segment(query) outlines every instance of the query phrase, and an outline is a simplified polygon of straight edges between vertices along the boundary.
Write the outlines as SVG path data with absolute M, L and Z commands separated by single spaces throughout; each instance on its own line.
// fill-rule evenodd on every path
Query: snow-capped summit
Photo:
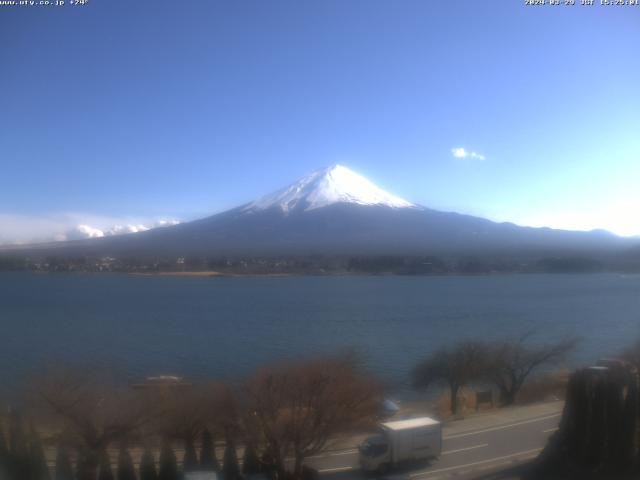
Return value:
M 242 210 L 247 212 L 264 210 L 276 207 L 286 213 L 296 210 L 308 211 L 337 203 L 350 203 L 362 205 L 368 205 L 385 206 L 393 208 L 413 208 L 417 206 L 383 190 L 364 177 L 341 165 L 334 165 L 311 174 L 285 188 L 263 197 L 245 206 Z

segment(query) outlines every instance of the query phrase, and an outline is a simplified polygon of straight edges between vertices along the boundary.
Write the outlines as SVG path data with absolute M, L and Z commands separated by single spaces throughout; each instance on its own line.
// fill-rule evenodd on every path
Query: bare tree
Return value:
M 163 414 L 157 425 L 158 432 L 163 438 L 172 439 L 177 439 L 183 443 L 184 449 L 183 466 L 185 471 L 191 471 L 197 467 L 197 456 L 194 443 L 206 426 L 210 415 L 207 395 L 204 389 L 196 386 L 168 392 L 161 399 Z
M 640 339 L 637 339 L 635 342 L 624 350 L 621 355 L 622 359 L 630 363 L 638 369 L 640 370 Z
M 167 440 L 164 440 L 162 446 L 160 453 L 159 463 L 158 480 L 178 480 L 179 475 L 176 457 L 171 445 Z
M 62 369 L 50 372 L 33 382 L 30 390 L 32 405 L 39 415 L 46 414 L 60 431 L 60 436 L 78 449 L 78 470 L 80 479 L 96 477 L 101 454 L 113 443 L 127 440 L 149 422 L 156 417 L 156 412 L 149 401 L 140 394 L 135 394 L 127 388 L 121 388 L 98 375 L 83 371 Z
M 29 459 L 31 474 L 31 478 L 34 480 L 50 480 L 50 475 L 44 450 L 39 434 L 32 424 L 30 427 L 30 452 Z
M 196 439 L 204 434 L 210 427 L 213 431 L 226 432 L 231 425 L 237 430 L 237 408 L 235 398 L 229 387 L 220 383 L 210 383 L 208 384 L 192 386 L 186 389 L 182 389 L 166 392 L 160 401 L 162 413 L 162 417 L 157 423 L 157 431 L 164 439 L 176 439 L 183 442 L 185 452 L 183 460 L 183 466 L 185 471 L 197 470 L 199 464 L 195 446 Z M 215 454 L 212 445 L 211 450 Z
M 118 480 L 136 480 L 136 476 L 135 469 L 132 458 L 129 452 L 123 444 L 120 448 L 118 455 L 117 476 Z
M 230 431 L 226 438 L 224 455 L 223 460 L 222 473 L 224 480 L 240 480 L 241 476 L 238 461 L 236 446 L 233 436 Z
M 317 360 L 286 364 L 264 369 L 249 380 L 246 387 L 247 405 L 245 424 L 249 428 L 259 432 L 266 449 L 267 457 L 272 458 L 277 476 L 281 478 L 285 473 L 285 459 L 292 456 L 294 461 L 292 474 L 294 479 L 301 479 L 304 459 L 321 451 L 331 439 L 340 433 L 361 426 L 374 418 L 380 398 L 380 391 L 376 382 L 360 372 L 352 356 L 336 356 Z
M 253 444 L 251 443 L 246 443 L 243 458 L 243 465 L 242 472 L 245 476 L 259 474 L 261 473 L 260 462 L 257 453 Z
M 8 420 L 8 449 L 4 448 L 5 453 L 4 458 L 0 458 L 0 462 L 4 464 L 4 468 L 0 464 L 0 470 L 6 470 L 1 473 L 12 479 L 24 478 L 29 479 L 32 475 L 32 458 L 29 439 L 26 433 L 24 421 L 21 410 L 13 408 L 9 411 Z
M 460 389 L 475 380 L 481 379 L 484 371 L 486 360 L 486 347 L 482 343 L 474 341 L 464 341 L 451 348 L 444 348 L 433 353 L 417 365 L 413 372 L 413 383 L 415 388 L 425 389 L 433 385 L 445 385 L 449 388 L 450 396 L 450 407 L 452 414 L 456 414 L 458 410 L 458 396 Z
M 100 453 L 99 473 L 98 480 L 114 480 L 114 477 L 111 465 L 111 459 L 108 452 L 106 450 Z
M 1 417 L 0 420 L 0 478 L 4 478 L 8 477 L 9 473 L 9 450 L 5 439 L 3 425 Z
M 64 445 L 58 445 L 56 458 L 55 465 L 55 480 L 73 480 L 73 472 L 68 452 Z
M 220 466 L 216 456 L 215 447 L 212 436 L 209 429 L 205 429 L 202 433 L 201 449 L 199 463 L 200 461 L 200 468 L 205 470 L 220 471 Z
M 143 455 L 142 455 L 140 464 L 139 471 L 140 480 L 157 480 L 157 473 L 154 455 L 152 451 L 148 448 L 145 448 Z
M 528 333 L 515 340 L 503 340 L 489 347 L 488 354 L 488 359 L 486 367 L 487 378 L 495 384 L 499 390 L 501 402 L 506 405 L 510 405 L 514 403 L 518 394 L 528 377 L 537 369 L 556 364 L 565 359 L 567 354 L 576 347 L 577 339 L 573 338 L 565 339 L 552 343 L 540 345 L 529 344 L 532 333 Z

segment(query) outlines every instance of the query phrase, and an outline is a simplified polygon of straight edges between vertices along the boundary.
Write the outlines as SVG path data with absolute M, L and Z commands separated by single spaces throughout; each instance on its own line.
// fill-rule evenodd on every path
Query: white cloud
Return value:
M 452 148 L 452 150 L 451 150 L 454 157 L 459 158 L 464 158 L 468 156 L 468 154 L 465 149 L 461 147 L 456 147 L 458 148 Z
M 101 230 L 93 227 L 89 225 L 77 225 L 76 228 L 66 234 L 66 239 L 71 239 L 70 234 L 76 233 L 78 238 L 98 238 L 104 236 L 104 232 Z
M 152 228 L 174 225 L 181 222 L 174 219 L 136 219 L 108 217 L 73 213 L 44 216 L 36 216 L 5 214 L 0 214 L 0 245 L 8 245 L 36 243 L 94 238 L 146 231 Z
M 462 147 L 455 147 L 451 149 L 452 155 L 456 158 L 469 158 L 476 159 L 482 161 L 487 158 L 483 155 L 474 151 L 468 151 Z

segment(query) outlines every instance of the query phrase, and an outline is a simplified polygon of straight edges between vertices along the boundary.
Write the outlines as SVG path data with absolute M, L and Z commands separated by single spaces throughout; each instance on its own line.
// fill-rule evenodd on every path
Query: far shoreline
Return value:
M 228 273 L 216 271 L 167 271 L 165 272 L 126 272 L 127 275 L 135 276 L 154 277 L 202 277 L 206 278 L 223 277 L 285 277 L 294 276 L 297 274 L 285 273 L 248 273 L 244 274 L 240 273 Z
M 550 275 L 554 276 L 591 275 L 605 275 L 638 276 L 640 272 L 634 271 L 616 271 L 612 270 L 594 271 L 568 271 L 564 272 L 534 271 L 492 271 L 472 273 L 453 272 L 439 273 L 417 273 L 383 272 L 314 271 L 304 272 L 228 272 L 209 270 L 201 271 L 110 271 L 73 270 L 65 271 L 32 270 L 5 270 L 0 273 L 27 273 L 37 275 L 118 275 L 134 277 L 195 278 L 260 278 L 317 277 L 443 277 L 447 278 L 456 277 L 486 277 Z

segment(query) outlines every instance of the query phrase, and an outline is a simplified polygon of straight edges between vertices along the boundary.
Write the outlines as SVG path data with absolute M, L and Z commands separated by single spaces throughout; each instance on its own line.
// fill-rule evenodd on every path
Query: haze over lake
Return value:
M 109 274 L 51 274 L 1 273 L 0 278 L 0 322 L 3 326 L 0 366 L 6 386 L 17 382 L 32 370 L 55 360 L 84 366 L 110 369 L 132 381 L 151 375 L 173 373 L 193 379 L 208 378 L 239 380 L 258 366 L 285 358 L 354 347 L 364 356 L 368 367 L 396 391 L 408 389 L 408 373 L 418 359 L 441 346 L 467 337 L 491 339 L 536 329 L 538 341 L 557 339 L 566 335 L 580 335 L 583 339 L 570 362 L 573 366 L 614 354 L 640 336 L 640 276 L 611 274 L 569 275 L 427 276 L 394 276 L 195 278 L 150 277 Z

